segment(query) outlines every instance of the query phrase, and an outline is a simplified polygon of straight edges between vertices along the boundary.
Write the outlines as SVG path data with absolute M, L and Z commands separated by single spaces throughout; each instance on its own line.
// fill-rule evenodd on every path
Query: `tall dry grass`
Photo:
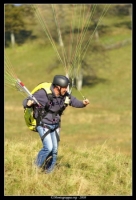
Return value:
M 131 158 L 114 151 L 105 143 L 102 145 L 97 145 L 94 147 L 89 147 L 83 146 L 79 149 L 78 145 L 73 148 L 70 147 L 66 142 L 60 145 L 59 150 L 59 154 L 57 163 L 55 168 L 53 172 L 49 174 L 45 174 L 42 170 L 36 168 L 34 164 L 34 159 L 36 156 L 38 151 L 41 147 L 41 143 L 35 139 L 33 139 L 28 141 L 28 143 L 24 143 L 24 141 L 19 141 L 16 143 L 8 139 L 5 143 L 5 152 L 6 156 L 5 161 L 5 196 L 49 196 L 106 196 L 132 196 L 132 182 L 131 178 L 132 173 Z

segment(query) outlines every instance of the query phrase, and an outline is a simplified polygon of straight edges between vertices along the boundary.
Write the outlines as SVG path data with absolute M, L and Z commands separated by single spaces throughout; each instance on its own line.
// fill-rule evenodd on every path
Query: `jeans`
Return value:
M 51 172 L 53 169 L 56 163 L 58 150 L 59 141 L 57 140 L 56 133 L 57 131 L 58 137 L 60 133 L 59 132 L 58 124 L 54 124 L 56 125 L 47 125 L 49 128 L 50 126 L 51 131 L 50 133 L 46 135 L 46 136 L 43 140 L 42 142 L 43 146 L 41 150 L 39 152 L 37 156 L 35 164 L 39 167 L 42 167 L 45 161 L 49 155 L 50 153 L 52 157 L 53 158 L 51 158 L 49 163 L 48 164 L 46 169 L 45 169 L 47 173 Z M 46 126 L 45 124 L 45 127 L 39 126 L 37 126 L 37 130 L 39 134 L 40 138 L 41 137 L 45 134 L 44 133 L 48 131 L 50 129 L 46 128 Z M 53 132 L 52 130 L 54 129 L 57 128 L 55 132 L 55 129 Z

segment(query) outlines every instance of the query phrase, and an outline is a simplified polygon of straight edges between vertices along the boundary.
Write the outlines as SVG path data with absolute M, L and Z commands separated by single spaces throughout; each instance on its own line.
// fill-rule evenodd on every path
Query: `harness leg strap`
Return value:
M 55 131 L 56 136 L 58 143 L 60 140 L 60 138 L 56 130 Z
M 50 129 L 46 132 L 45 133 L 41 138 L 42 142 L 46 136 L 50 133 Z
M 51 132 L 55 131 L 56 136 L 58 143 L 60 140 L 59 136 L 56 130 L 58 127 L 54 128 L 56 129 L 51 130 L 49 126 L 46 125 L 46 128 L 50 129 L 46 132 L 44 134 L 41 138 L 42 142 L 46 136 Z

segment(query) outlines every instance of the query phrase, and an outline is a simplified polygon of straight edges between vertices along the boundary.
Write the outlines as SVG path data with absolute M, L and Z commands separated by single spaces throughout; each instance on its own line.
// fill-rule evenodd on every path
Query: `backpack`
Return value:
M 32 131 L 33 131 L 37 132 L 36 127 L 37 123 L 35 118 L 34 117 L 34 111 L 33 107 L 29 107 L 31 108 L 24 108 L 24 116 L 25 122 L 28 128 Z M 51 95 L 52 93 L 50 89 L 51 83 L 45 82 L 38 84 L 31 92 L 31 94 L 33 94 L 37 91 L 41 89 L 47 90 L 46 91 L 46 92 L 48 96 L 49 100 L 51 97 Z

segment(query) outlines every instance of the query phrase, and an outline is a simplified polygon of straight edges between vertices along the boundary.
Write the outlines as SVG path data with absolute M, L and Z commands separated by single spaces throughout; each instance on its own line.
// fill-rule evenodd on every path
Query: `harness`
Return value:
M 51 83 L 45 82 L 44 82 L 39 84 L 30 92 L 33 94 L 39 90 L 42 89 L 44 90 L 48 99 L 48 102 L 45 107 L 43 106 L 34 105 L 31 107 L 24 107 L 24 116 L 25 122 L 28 128 L 32 131 L 38 132 L 37 131 L 37 127 L 38 125 L 42 126 L 44 125 L 40 123 L 42 120 L 47 114 L 47 113 L 51 113 L 52 115 L 52 119 L 56 120 L 55 119 L 55 117 L 58 113 L 60 116 L 64 113 L 63 112 L 65 109 L 69 104 L 70 98 L 70 96 L 67 92 L 66 94 L 64 104 L 60 109 L 61 110 L 55 111 L 57 112 L 52 112 L 49 108 L 52 103 L 53 99 L 53 95 L 51 89 L 50 91 Z M 59 128 L 60 126 L 60 121 L 59 123 Z
M 43 125 L 43 128 L 47 128 L 48 130 L 48 131 L 44 133 L 44 134 L 41 138 L 42 142 L 46 136 L 50 133 L 55 131 L 56 136 L 58 143 L 60 140 L 59 136 L 56 130 L 59 126 L 58 126 L 53 129 L 52 129 L 48 126 L 47 125 Z
M 49 109 L 49 108 L 53 101 L 53 95 L 52 93 L 48 93 L 49 91 L 48 92 L 43 88 L 45 92 L 48 99 L 48 105 L 47 103 L 45 107 L 40 106 L 42 107 L 34 107 L 34 113 L 34 117 L 36 120 L 36 127 L 40 125 L 41 126 L 44 128 L 47 128 L 48 130 L 41 138 L 42 142 L 46 136 L 50 133 L 55 131 L 56 136 L 58 143 L 60 140 L 59 136 L 56 130 L 59 126 L 60 128 L 60 121 L 58 125 L 58 126 L 53 129 L 51 129 L 47 124 L 46 126 L 43 122 L 42 124 L 42 119 L 49 113 L 53 114 L 52 115 L 52 119 L 55 120 L 55 117 L 58 113 L 60 116 L 64 113 L 63 112 L 69 104 L 68 98 L 69 99 L 70 99 L 70 95 L 68 93 L 66 94 L 64 104 L 58 111 L 54 112 Z M 35 116 L 36 115 L 37 113 L 37 116 Z
M 60 116 L 62 115 L 64 110 L 65 110 L 68 105 L 68 104 L 67 100 L 66 100 L 68 96 L 66 96 L 65 101 L 63 107 L 62 107 L 57 111 L 55 112 L 50 110 L 49 108 L 52 103 L 53 99 L 53 95 L 51 94 L 47 94 L 45 90 L 46 95 L 48 98 L 48 105 L 47 103 L 45 107 L 40 106 L 42 107 L 37 107 L 37 105 L 34 109 L 34 117 L 36 120 L 37 127 L 39 125 L 41 125 L 42 119 L 49 113 L 53 114 L 52 115 L 53 122 L 54 120 L 55 122 L 55 118 L 58 113 Z M 69 97 L 70 99 L 70 96 Z

